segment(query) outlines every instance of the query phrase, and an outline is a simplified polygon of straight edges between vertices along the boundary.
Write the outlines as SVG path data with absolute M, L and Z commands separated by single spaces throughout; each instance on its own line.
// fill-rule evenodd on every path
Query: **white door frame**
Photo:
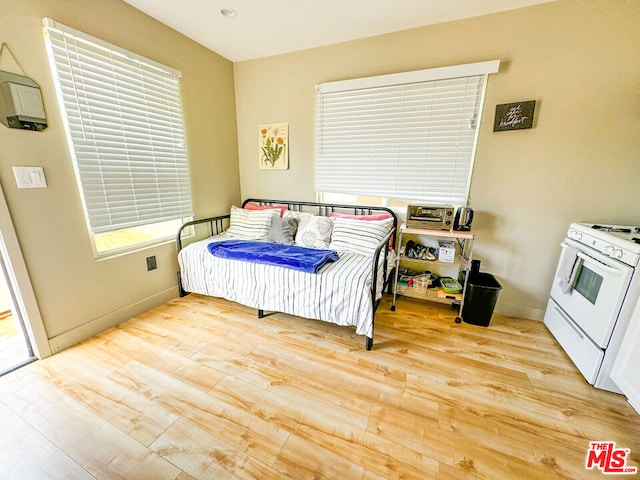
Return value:
M 50 357 L 52 353 L 36 299 L 13 224 L 3 191 L 0 185 L 0 255 L 4 261 L 7 271 L 9 287 L 13 292 L 13 301 L 15 308 L 20 310 L 21 317 L 24 321 L 24 325 L 36 358 Z

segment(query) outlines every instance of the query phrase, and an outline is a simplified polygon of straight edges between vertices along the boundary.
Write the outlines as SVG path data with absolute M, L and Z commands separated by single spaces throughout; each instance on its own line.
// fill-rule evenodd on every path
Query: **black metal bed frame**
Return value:
M 393 270 L 387 274 L 389 244 L 395 246 L 398 221 L 396 214 L 390 208 L 379 206 L 368 206 L 341 204 L 299 201 L 256 199 L 251 198 L 243 201 L 242 208 L 249 203 L 256 204 L 260 206 L 281 206 L 293 211 L 314 213 L 321 216 L 327 216 L 331 213 L 348 213 L 356 215 L 368 215 L 378 211 L 390 214 L 393 219 L 392 229 L 377 247 L 374 253 L 375 261 L 372 266 L 371 301 L 372 299 L 372 337 L 366 337 L 366 349 L 371 351 L 373 344 L 373 331 L 375 324 L 375 314 L 380 301 L 377 297 L 377 287 L 378 271 L 381 253 L 384 252 L 383 259 L 383 282 L 381 294 L 386 289 L 391 292 L 393 274 Z M 230 214 L 194 220 L 183 224 L 178 231 L 176 238 L 176 242 L 178 253 L 183 247 L 183 234 L 186 229 L 202 224 L 208 224 L 207 235 L 212 236 L 222 233 L 229 225 Z M 190 293 L 184 290 L 181 282 L 180 271 L 177 274 L 180 297 L 186 296 Z M 264 311 L 259 308 L 258 313 L 259 318 L 264 317 Z

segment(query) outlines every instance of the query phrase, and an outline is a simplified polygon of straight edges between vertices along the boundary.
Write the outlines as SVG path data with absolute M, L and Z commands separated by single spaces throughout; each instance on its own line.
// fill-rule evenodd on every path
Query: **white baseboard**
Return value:
M 507 316 L 516 317 L 535 320 L 542 321 L 544 317 L 545 310 L 531 307 L 528 307 L 516 304 L 511 304 L 498 302 L 495 308 L 495 312 Z
M 178 297 L 178 289 L 175 285 L 174 287 L 158 293 L 152 296 L 90 321 L 73 329 L 49 339 L 49 344 L 53 353 L 56 353 L 119 324 L 174 298 Z

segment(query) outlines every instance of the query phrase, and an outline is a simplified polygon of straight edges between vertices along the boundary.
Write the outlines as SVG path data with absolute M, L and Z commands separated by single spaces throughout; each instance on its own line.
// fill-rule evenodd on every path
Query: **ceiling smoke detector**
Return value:
M 220 10 L 220 13 L 224 16 L 228 18 L 232 18 L 237 16 L 237 12 L 234 9 L 230 8 L 224 8 Z

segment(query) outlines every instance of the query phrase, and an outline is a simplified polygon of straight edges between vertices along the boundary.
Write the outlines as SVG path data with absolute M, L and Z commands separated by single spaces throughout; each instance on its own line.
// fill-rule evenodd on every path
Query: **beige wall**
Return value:
M 153 20 L 119 0 L 34 0 L 28 1 L 0 0 L 0 42 L 7 42 L 22 67 L 42 88 L 49 124 L 48 130 L 39 133 L 0 128 L 0 179 L 43 318 L 54 351 L 119 322 L 175 295 L 175 247 L 170 244 L 96 263 L 93 257 L 44 48 L 40 20 L 46 16 L 182 71 L 181 84 L 196 217 L 221 213 L 246 196 L 304 199 L 314 199 L 314 86 L 320 82 L 494 59 L 502 60 L 501 72 L 490 77 L 469 203 L 476 209 L 476 253 L 486 270 L 495 274 L 503 285 L 498 310 L 539 319 L 545 304 L 564 231 L 571 220 L 640 224 L 640 194 L 637 185 L 640 175 L 640 56 L 640 3 L 635 0 L 565 0 L 526 9 L 428 27 L 286 55 L 233 64 Z M 290 123 L 290 170 L 261 172 L 257 167 L 256 125 L 269 122 Z M 492 133 L 493 112 L 497 103 L 537 99 L 536 128 L 518 132 Z M 11 166 L 44 166 L 49 187 L 45 189 L 17 190 Z M 145 256 L 157 255 L 158 270 L 146 272 Z M 21 73 L 5 53 L 0 68 Z
M 41 85 L 49 126 L 44 132 L 21 131 L 0 126 L 0 179 L 35 292 L 47 334 L 55 351 L 121 321 L 177 295 L 176 282 L 177 267 L 175 245 L 169 244 L 99 262 L 94 260 L 48 63 L 41 28 L 41 18 L 47 17 L 182 71 L 181 87 L 195 214 L 199 216 L 224 212 L 239 199 L 239 186 L 233 70 L 231 62 L 195 43 L 119 0 L 32 0 L 28 1 L 0 0 L 0 42 L 6 42 L 27 74 Z M 12 172 L 12 166 L 43 166 L 48 184 L 46 189 L 17 189 Z M 156 254 L 158 269 L 147 273 L 145 257 Z M 20 73 L 7 54 L 3 54 L 1 67 Z
M 483 269 L 496 275 L 503 287 L 497 308 L 500 312 L 540 319 L 545 306 L 559 252 L 559 245 L 570 222 L 579 220 L 640 225 L 640 27 L 640 3 L 636 0 L 564 0 L 483 17 L 420 28 L 316 49 L 234 64 L 242 197 L 314 199 L 314 86 L 321 82 L 496 59 L 501 60 L 500 72 L 489 79 L 470 194 L 470 205 L 477 211 L 473 229 L 477 232 L 475 255 L 482 260 Z M 257 168 L 256 125 L 269 122 L 288 122 L 290 126 L 290 169 L 286 171 L 262 171 Z M 534 129 L 508 132 L 491 132 L 496 104 L 537 99 Z

